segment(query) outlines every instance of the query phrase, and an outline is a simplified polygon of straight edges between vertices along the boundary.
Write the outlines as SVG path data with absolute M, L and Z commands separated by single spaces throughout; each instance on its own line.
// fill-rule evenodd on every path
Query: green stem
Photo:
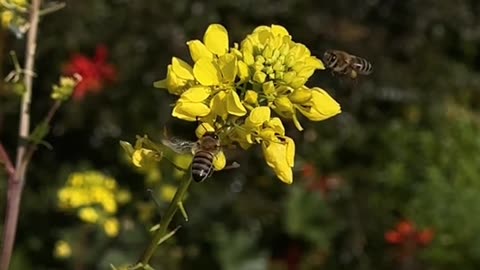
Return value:
M 158 246 L 158 242 L 167 234 L 167 229 L 179 207 L 179 203 L 183 200 L 185 194 L 192 181 L 190 174 L 185 174 L 185 176 L 182 180 L 178 188 L 172 201 L 171 201 L 165 214 L 161 219 L 159 229 L 155 231 L 155 233 L 151 241 L 143 253 L 143 254 L 138 262 L 145 266 L 148 265 L 151 258 L 156 250 Z

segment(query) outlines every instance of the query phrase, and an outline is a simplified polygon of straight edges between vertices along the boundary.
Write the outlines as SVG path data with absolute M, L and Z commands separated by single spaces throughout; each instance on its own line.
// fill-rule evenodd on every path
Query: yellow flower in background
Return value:
M 177 189 L 175 186 L 167 184 L 161 186 L 160 195 L 161 200 L 165 201 L 166 202 L 171 202 L 177 190 Z
M 110 237 L 115 237 L 119 234 L 120 228 L 120 226 L 118 220 L 115 218 L 107 218 L 103 224 L 103 228 L 105 232 L 106 235 Z
M 83 221 L 87 223 L 95 223 L 98 221 L 99 217 L 97 210 L 92 207 L 87 207 L 85 208 L 81 208 L 78 213 L 79 218 Z
M 72 251 L 71 247 L 69 243 L 63 240 L 60 240 L 55 243 L 54 251 L 53 253 L 56 258 L 62 259 L 70 257 L 72 255 Z
M 120 204 L 125 204 L 131 201 L 131 194 L 128 190 L 122 189 L 116 193 L 116 201 Z
M 8 27 L 11 23 L 15 15 L 14 12 L 13 12 L 9 10 L 5 10 L 0 13 L 2 26 L 4 27 Z
M 102 225 L 106 233 L 109 233 L 109 236 L 114 236 L 114 220 L 117 220 L 114 216 L 117 212 L 120 204 L 124 204 L 130 200 L 131 196 L 129 191 L 124 189 L 119 189 L 118 184 L 115 179 L 97 171 L 72 172 L 69 177 L 65 185 L 57 192 L 58 206 L 64 211 L 76 212 L 80 220 L 86 223 Z

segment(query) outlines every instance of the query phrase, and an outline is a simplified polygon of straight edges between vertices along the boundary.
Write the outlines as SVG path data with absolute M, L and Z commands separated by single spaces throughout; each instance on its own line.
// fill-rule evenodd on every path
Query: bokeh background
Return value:
M 353 83 L 334 77 L 328 72 L 316 72 L 308 84 L 326 89 L 342 106 L 343 113 L 327 121 L 316 123 L 303 121 L 305 132 L 299 133 L 290 122 L 287 133 L 296 140 L 297 148 L 294 183 L 290 186 L 280 182 L 265 164 L 259 149 L 234 155 L 242 167 L 238 170 L 221 172 L 205 183 L 192 185 L 185 203 L 190 219 L 186 223 L 179 214 L 172 223 L 183 227 L 160 248 L 152 263 L 155 269 L 298 270 L 302 269 L 480 269 L 480 122 L 477 105 L 480 100 L 480 2 L 467 0 L 302 1 L 280 0 L 192 1 L 68 0 L 66 8 L 41 19 L 32 111 L 33 121 L 39 121 L 51 105 L 50 89 L 77 53 L 93 59 L 97 46 L 103 44 L 107 49 L 106 61 L 115 69 L 115 79 L 81 99 L 74 99 L 62 106 L 46 139 L 54 149 L 40 148 L 31 164 L 23 199 L 12 269 L 107 269 L 110 263 L 120 266 L 135 262 L 150 239 L 148 229 L 157 222 L 177 183 L 178 174 L 167 163 L 141 170 L 132 166 L 119 145 L 119 140 L 134 141 L 136 135 L 148 134 L 152 139 L 159 139 L 165 126 L 177 137 L 193 140 L 195 124 L 186 124 L 170 116 L 172 97 L 164 90 L 153 88 L 153 82 L 164 78 L 172 56 L 189 59 L 185 41 L 201 38 L 209 23 L 221 23 L 228 29 L 231 41 L 239 42 L 258 25 L 280 24 L 287 28 L 295 41 L 306 44 L 318 57 L 328 48 L 342 49 L 369 59 L 373 63 L 374 73 Z M 93 171 L 111 177 L 126 197 L 112 216 L 119 221 L 118 233 L 106 234 L 102 226 L 81 221 L 75 209 L 61 209 L 58 193 L 75 174 Z M 19 98 L 9 93 L 7 84 L 0 83 L 0 138 L 12 154 L 16 150 Z M 13 68 L 7 52 L 14 49 L 22 63 L 25 42 L 3 27 L 0 37 L 1 78 Z M 4 171 L 0 175 L 0 216 L 4 216 L 6 177 Z M 161 204 L 157 208 L 146 191 L 147 187 L 153 189 Z

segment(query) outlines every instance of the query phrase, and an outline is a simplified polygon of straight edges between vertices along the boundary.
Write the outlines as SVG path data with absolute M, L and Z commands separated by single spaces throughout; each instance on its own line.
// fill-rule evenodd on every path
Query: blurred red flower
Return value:
M 394 245 L 408 245 L 413 242 L 415 244 L 421 246 L 425 246 L 429 244 L 433 239 L 434 235 L 433 230 L 428 228 L 421 231 L 419 231 L 411 221 L 407 220 L 403 220 L 396 225 L 395 229 L 387 231 L 384 236 L 387 243 Z
M 115 81 L 117 77 L 117 72 L 115 66 L 107 62 L 108 54 L 109 53 L 107 47 L 103 45 L 97 45 L 95 55 L 93 58 L 80 54 L 74 54 L 66 65 L 64 71 L 65 74 L 70 76 L 77 74 L 81 76 L 81 80 L 75 88 L 73 95 L 73 100 L 81 100 L 89 93 L 97 93 L 101 91 L 106 84 Z

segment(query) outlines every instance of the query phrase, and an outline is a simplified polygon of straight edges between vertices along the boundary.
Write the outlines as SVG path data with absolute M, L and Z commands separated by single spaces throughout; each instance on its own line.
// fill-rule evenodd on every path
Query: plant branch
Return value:
M 3 145 L 0 141 L 0 163 L 3 163 L 7 172 L 10 178 L 11 177 L 15 174 L 15 169 L 8 154 L 3 146 Z
M 34 153 L 37 148 L 37 144 L 29 144 L 24 158 L 21 164 L 20 170 L 22 170 L 26 171 L 26 170 L 31 159 Z M 44 122 L 48 125 L 50 124 L 53 117 L 59 108 L 61 104 L 61 101 L 56 101 L 53 105 L 48 112 L 46 118 L 45 116 Z
M 140 264 L 144 266 L 144 267 L 148 265 L 151 258 L 156 250 L 158 246 L 159 241 L 165 236 L 166 236 L 168 227 L 172 220 L 175 214 L 179 208 L 179 205 L 182 201 L 186 192 L 192 181 L 190 174 L 185 174 L 185 176 L 182 180 L 176 192 L 174 197 L 170 203 L 167 210 L 165 214 L 160 221 L 159 229 L 155 231 L 155 233 L 151 241 L 143 253 L 139 261 Z
M 24 139 L 29 136 L 30 124 L 30 106 L 32 94 L 33 78 L 33 71 L 35 60 L 37 34 L 39 21 L 39 13 L 42 0 L 32 0 L 31 6 L 29 23 L 31 27 L 28 33 L 27 39 L 26 50 L 25 71 L 24 82 L 26 90 L 22 97 L 19 131 L 19 141 L 17 149 L 17 153 L 15 167 L 15 173 L 9 179 L 8 184 L 7 205 L 3 235 L 3 243 L 0 261 L 0 270 L 8 270 L 13 250 L 18 220 L 21 197 L 25 180 L 25 175 L 26 167 L 22 165 L 26 152 L 26 145 Z

